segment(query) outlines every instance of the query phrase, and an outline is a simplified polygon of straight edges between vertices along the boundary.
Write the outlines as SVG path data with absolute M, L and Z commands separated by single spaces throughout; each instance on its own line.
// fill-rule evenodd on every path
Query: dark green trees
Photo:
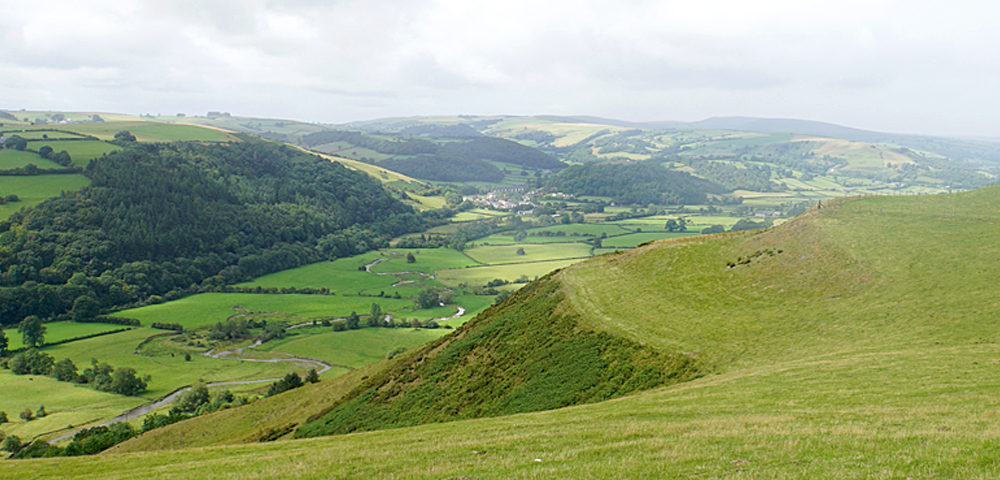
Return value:
M 19 325 L 18 330 L 22 335 L 23 342 L 26 346 L 33 347 L 37 347 L 43 344 L 46 328 L 39 317 L 32 315 L 23 319 Z

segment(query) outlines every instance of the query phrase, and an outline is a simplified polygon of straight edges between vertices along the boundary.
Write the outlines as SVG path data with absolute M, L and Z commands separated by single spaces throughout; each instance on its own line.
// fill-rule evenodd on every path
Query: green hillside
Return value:
M 541 336 L 555 315 L 579 319 L 573 331 L 661 355 L 684 353 L 709 375 L 614 400 L 535 413 L 436 424 L 351 435 L 264 444 L 45 461 L 13 462 L 5 466 L 8 477 L 212 478 L 445 477 L 498 478 L 716 477 L 733 478 L 995 478 L 1000 472 L 997 393 L 1000 389 L 996 283 L 1000 273 L 1000 215 L 994 207 L 1000 199 L 1000 186 L 959 194 L 916 197 L 877 197 L 832 201 L 774 229 L 671 240 L 577 264 L 542 280 L 469 324 L 431 348 L 407 356 L 365 379 L 347 398 L 363 399 L 367 406 L 343 401 L 330 414 L 349 405 L 357 415 L 342 415 L 353 424 L 391 424 L 391 412 L 405 412 L 423 422 L 438 414 L 432 395 L 414 395 L 430 380 L 445 388 L 436 397 L 458 400 L 490 388 L 491 383 L 464 383 L 476 362 L 487 362 L 499 346 L 491 340 L 459 347 L 497 316 L 535 312 L 517 328 Z M 570 390 L 578 379 L 567 379 L 544 391 Z M 504 359 L 511 367 L 531 371 L 530 364 Z M 507 340 L 536 341 L 510 331 Z M 309 428 L 333 424 L 329 415 Z M 534 372 L 528 379 L 545 379 L 545 372 Z M 553 344 L 571 337 L 553 334 Z

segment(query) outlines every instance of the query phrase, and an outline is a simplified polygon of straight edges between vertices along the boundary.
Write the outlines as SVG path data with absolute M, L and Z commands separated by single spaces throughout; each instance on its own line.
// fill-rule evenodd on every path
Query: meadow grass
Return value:
M 443 247 L 439 248 L 407 249 L 397 248 L 388 251 L 387 261 L 381 262 L 372 268 L 372 272 L 382 272 L 380 273 L 411 271 L 419 271 L 430 274 L 442 269 L 459 268 L 476 265 L 476 261 L 463 253 L 450 248 Z M 407 253 L 412 253 L 416 262 L 407 264 L 406 257 Z
M 5 369 L 0 369 L 0 382 L 4 387 L 3 393 L 0 397 L 0 411 L 6 412 L 10 423 L 0 424 L 0 430 L 7 434 L 17 435 L 24 440 L 34 438 L 35 436 L 64 429 L 71 425 L 81 425 L 99 419 L 112 417 L 145 401 L 140 398 L 128 397 L 98 391 L 88 387 L 65 382 L 61 382 L 49 377 L 34 375 L 16 375 Z M 43 405 L 48 415 L 31 421 L 23 421 L 18 414 L 25 409 L 30 409 L 34 413 Z
M 50 343 L 118 329 L 128 328 L 125 326 L 101 323 L 80 323 L 67 321 L 45 323 L 46 332 L 44 336 L 44 341 Z M 15 349 L 24 347 L 21 335 L 15 328 L 10 328 L 4 331 L 9 340 L 9 349 Z
M 452 331 L 448 329 L 378 328 L 364 328 L 355 330 L 333 331 L 328 327 L 306 327 L 292 330 L 287 337 L 269 342 L 260 348 L 266 351 L 277 351 L 305 357 L 321 359 L 329 363 L 354 368 L 358 368 L 386 358 L 387 354 L 399 348 L 411 349 Z
M 613 248 L 632 248 L 644 243 L 658 240 L 683 237 L 697 235 L 697 232 L 662 232 L 644 232 L 606 238 L 602 240 L 602 246 Z
M 358 269 L 382 256 L 381 252 L 373 251 L 359 255 L 311 264 L 266 275 L 238 285 L 246 287 L 285 287 L 308 288 L 328 288 L 332 291 L 344 294 L 352 294 L 377 289 L 389 288 L 396 281 L 394 277 L 374 275 Z
M 82 175 L 71 174 L 67 175 L 6 176 L 0 177 L 0 191 L 3 195 L 16 194 L 21 201 L 15 202 L 10 202 L 0 206 L 0 219 L 5 219 L 15 212 L 25 207 L 31 207 L 49 198 L 58 196 L 63 192 L 76 191 L 90 184 L 90 180 Z
M 105 154 L 120 150 L 121 147 L 102 141 L 97 141 L 87 140 L 85 141 L 52 141 L 32 142 L 31 146 L 36 150 L 45 144 L 52 147 L 54 151 L 59 152 L 65 150 L 71 157 L 74 164 L 81 167 L 85 167 L 92 160 L 100 157 Z
M 277 312 L 287 314 L 290 321 L 298 320 L 306 321 L 319 317 L 343 317 L 354 311 L 367 314 L 372 303 L 379 303 L 384 311 L 391 313 L 409 311 L 413 306 L 413 301 L 409 299 L 380 298 L 337 295 L 273 294 L 228 293 L 203 293 L 160 304 L 146 306 L 122 311 L 114 315 L 139 319 L 145 326 L 155 322 L 180 324 L 186 328 L 196 328 L 210 326 L 244 310 L 254 312 Z
M 58 128 L 93 136 L 103 140 L 112 140 L 116 133 L 123 130 L 129 131 L 141 142 L 201 141 L 216 142 L 224 142 L 239 141 L 238 137 L 221 130 L 194 125 L 161 123 L 146 121 L 112 121 L 108 122 L 85 123 L 62 125 Z
M 54 169 L 55 168 L 62 168 L 62 166 L 50 160 L 43 158 L 36 153 L 27 151 L 22 151 L 10 149 L 0 149 L 0 170 L 6 170 L 24 167 L 30 164 L 40 168 Z
M 542 276 L 552 271 L 580 261 L 580 259 L 560 259 L 539 262 L 475 267 L 443 270 L 438 272 L 437 279 L 446 285 L 455 286 L 464 283 L 471 285 L 483 285 L 492 280 L 499 279 L 514 281 L 523 276 L 532 279 Z
M 498 264 L 536 262 L 572 258 L 586 257 L 590 255 L 590 245 L 579 243 L 563 243 L 559 244 L 520 244 L 493 246 L 483 246 L 466 249 L 465 253 L 470 257 L 486 265 Z M 523 254 L 517 254 L 518 250 L 523 250 Z

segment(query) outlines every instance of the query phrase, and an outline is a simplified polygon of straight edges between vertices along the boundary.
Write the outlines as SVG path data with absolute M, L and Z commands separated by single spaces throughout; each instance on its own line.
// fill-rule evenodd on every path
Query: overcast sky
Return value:
M 225 110 L 237 115 L 286 118 L 333 123 L 393 116 L 449 114 L 589 114 L 631 120 L 698 120 L 713 116 L 739 115 L 814 119 L 881 131 L 1000 137 L 1000 109 L 1000 9 L 990 2 L 850 1 L 582 1 L 329 1 L 299 0 L 195 1 L 89 1 L 0 0 L 0 108 L 175 114 Z

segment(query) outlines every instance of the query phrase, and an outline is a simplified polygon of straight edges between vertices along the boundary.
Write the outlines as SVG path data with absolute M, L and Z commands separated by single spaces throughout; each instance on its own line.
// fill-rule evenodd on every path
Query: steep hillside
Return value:
M 568 268 L 521 292 L 521 301 L 505 303 L 492 314 L 520 312 L 546 326 L 558 315 L 576 318 L 575 330 L 593 336 L 607 335 L 633 352 L 684 353 L 711 375 L 615 400 L 544 412 L 301 441 L 76 460 L 12 463 L 11 478 L 107 474 L 115 471 L 164 479 L 211 473 L 223 479 L 251 475 L 264 478 L 310 478 L 318 476 L 468 476 L 486 478 L 645 477 L 651 476 L 843 478 L 878 477 L 989 478 L 1000 473 L 996 450 L 1000 356 L 996 282 L 1000 275 L 1000 186 L 960 194 L 917 197 L 878 197 L 828 202 L 775 229 L 665 241 L 617 255 L 605 255 Z M 449 340 L 451 348 L 413 355 L 370 378 L 353 396 L 361 401 L 341 403 L 316 425 L 372 425 L 413 414 L 425 422 L 434 410 L 403 407 L 435 405 L 410 373 L 444 373 L 426 368 L 451 351 L 483 325 L 485 315 Z M 489 340 L 452 358 L 441 393 L 472 396 L 492 383 L 462 382 L 479 369 L 463 370 L 464 362 L 489 362 Z M 531 363 L 509 366 L 529 371 Z

